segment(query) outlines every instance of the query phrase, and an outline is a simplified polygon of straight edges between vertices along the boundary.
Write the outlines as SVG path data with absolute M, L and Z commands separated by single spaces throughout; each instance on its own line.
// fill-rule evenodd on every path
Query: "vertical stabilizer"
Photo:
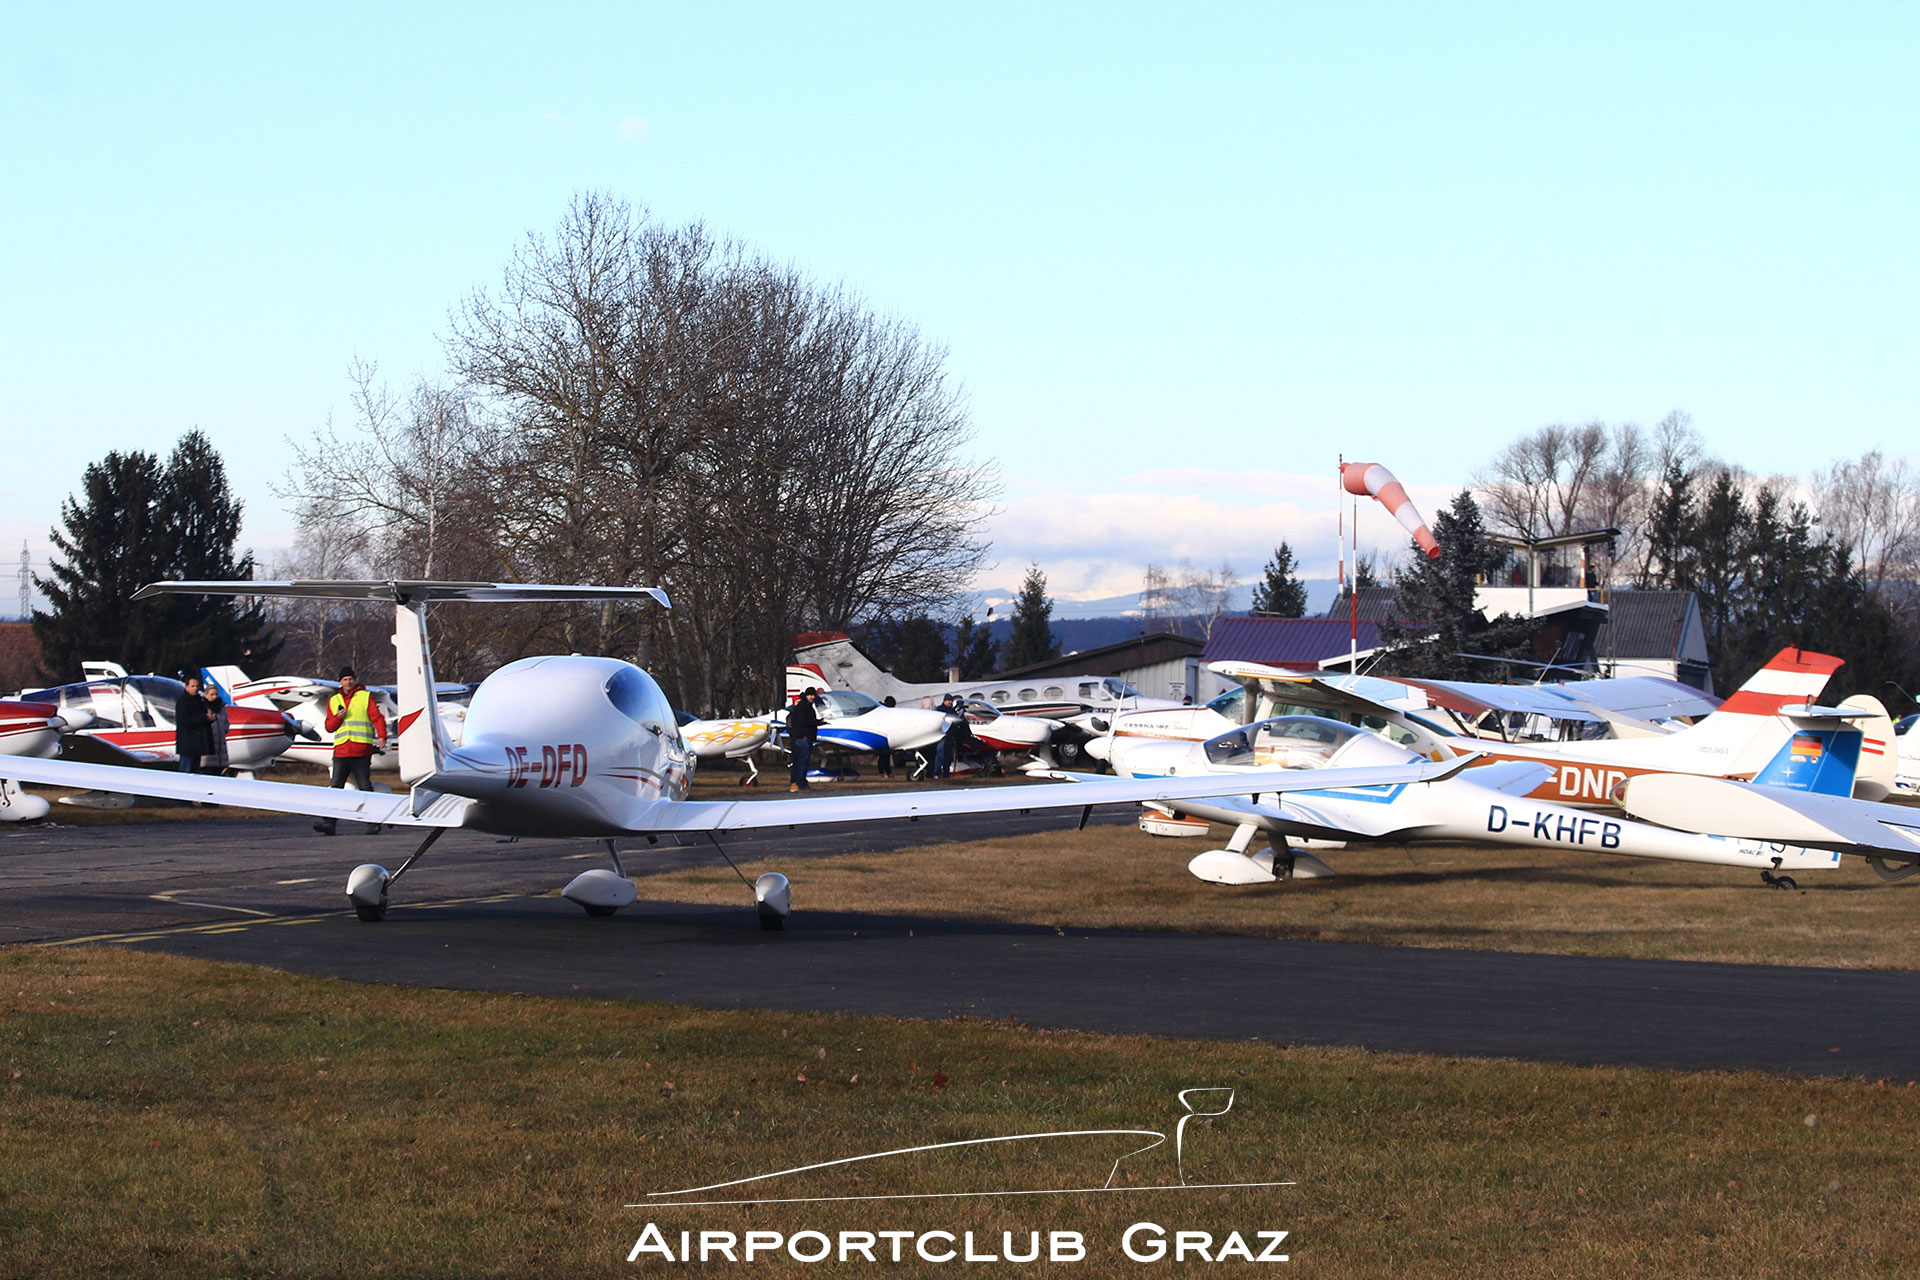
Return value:
M 1883 703 L 1871 695 L 1855 693 L 1838 704 L 1842 709 L 1865 713 L 1852 721 L 1863 735 L 1859 766 L 1853 792 L 1855 798 L 1876 802 L 1886 799 L 1895 789 L 1898 767 L 1898 743 L 1892 720 Z
M 893 696 L 903 703 L 921 695 L 921 688 L 901 681 L 881 668 L 845 633 L 810 633 L 796 638 L 796 647 L 788 671 L 788 701 L 811 682 L 828 689 L 845 689 L 866 694 L 877 699 Z M 809 670 L 819 674 L 819 680 L 809 682 L 806 677 Z
M 1793 736 L 1793 727 L 1780 715 L 1784 708 L 1805 706 L 1816 701 L 1834 672 L 1843 664 L 1842 659 L 1798 649 L 1783 649 L 1718 708 L 1691 727 L 1649 746 L 1657 751 L 1662 767 L 1727 776 L 1750 777 L 1767 767 Z
M 438 773 L 451 744 L 439 716 L 434 690 L 435 684 L 425 618 L 425 602 L 413 597 L 397 601 L 395 637 L 398 717 L 396 732 L 401 781 L 410 787 Z

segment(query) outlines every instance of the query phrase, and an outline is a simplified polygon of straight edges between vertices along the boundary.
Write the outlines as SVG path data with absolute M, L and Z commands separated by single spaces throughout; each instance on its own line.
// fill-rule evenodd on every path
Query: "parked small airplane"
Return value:
M 0 755 L 16 755 L 40 758 L 51 757 L 58 751 L 62 735 L 76 726 L 54 708 L 42 703 L 0 700 Z M 43 797 L 24 793 L 12 779 L 0 780 L 0 822 L 39 821 L 50 811 L 49 802 Z M 75 721 L 84 724 L 90 720 L 90 713 L 76 710 L 72 713 Z
M 703 719 L 676 709 L 675 717 L 688 748 L 701 760 L 739 759 L 745 763 L 749 772 L 741 781 L 742 786 L 757 785 L 759 770 L 753 758 L 754 753 L 769 742 L 773 732 L 772 717 L 736 719 Z
M 202 679 L 212 681 L 234 705 L 275 710 L 284 713 L 296 730 L 295 740 L 284 754 L 287 759 L 322 767 L 331 765 L 334 735 L 325 728 L 328 699 L 340 688 L 337 680 L 282 675 L 251 680 L 242 669 L 229 664 L 202 669 Z M 435 686 L 436 701 L 453 742 L 459 743 L 466 707 L 473 685 L 442 682 Z M 399 715 L 392 686 L 366 686 L 389 725 Z M 390 752 L 376 752 L 371 758 L 371 770 L 376 773 L 398 773 L 397 755 Z
M 659 686 L 642 669 L 613 658 L 570 656 L 533 657 L 510 663 L 481 682 L 472 700 L 464 743 L 454 747 L 438 714 L 424 612 L 433 601 L 533 602 L 652 598 L 667 605 L 659 589 L 412 581 L 302 582 L 158 582 L 142 589 L 136 599 L 168 592 L 389 601 L 395 609 L 400 701 L 397 736 L 404 793 L 387 794 L 21 758 L 3 766 L 17 781 L 104 789 L 424 830 L 426 837 L 397 871 L 363 863 L 348 876 L 347 897 L 362 920 L 383 919 L 391 885 L 423 856 L 446 830 L 461 827 L 508 835 L 577 836 L 602 838 L 615 867 L 583 872 L 562 892 L 592 914 L 605 915 L 636 900 L 636 885 L 624 876 L 613 836 L 698 834 L 718 845 L 723 832 L 952 814 L 1059 808 L 1090 810 L 1092 806 L 1316 786 L 1414 783 L 1451 777 L 1472 758 L 1437 763 L 1404 758 L 1391 765 L 1308 777 L 1277 770 L 1195 778 L 1093 779 L 1070 786 L 1023 786 L 812 797 L 792 800 L 701 802 L 686 800 L 696 761 Z M 763 928 L 779 928 L 791 909 L 787 878 L 768 871 L 751 886 Z
M 1404 684 L 1361 677 L 1315 677 L 1253 663 L 1219 663 L 1214 668 L 1241 680 L 1243 686 L 1200 708 L 1174 708 L 1116 716 L 1111 725 L 1110 741 L 1090 744 L 1091 750 L 1110 756 L 1131 738 L 1195 741 L 1293 708 L 1355 721 L 1431 758 L 1471 750 L 1486 764 L 1507 760 L 1530 761 L 1550 766 L 1531 798 L 1580 806 L 1617 807 L 1617 789 L 1625 779 L 1643 774 L 1672 772 L 1750 778 L 1775 757 L 1797 729 L 1781 712 L 1795 708 L 1824 722 L 1852 719 L 1864 732 L 1855 793 L 1866 799 L 1882 799 L 1893 786 L 1892 724 L 1873 698 L 1856 694 L 1836 709 L 1809 708 L 1843 660 L 1794 648 L 1781 651 L 1717 710 L 1689 727 L 1661 736 L 1557 742 L 1509 742 L 1464 735 L 1427 710 L 1413 711 L 1405 698 L 1385 696 L 1384 685 L 1405 689 Z
M 1063 760 L 1076 758 L 1082 742 L 1105 731 L 1093 723 L 1124 710 L 1181 706 L 1173 700 L 1144 697 L 1127 683 L 1111 676 L 988 677 L 975 681 L 919 683 L 901 681 L 880 667 L 844 633 L 820 633 L 801 637 L 787 675 L 789 697 L 808 685 L 856 691 L 874 698 L 894 697 L 898 706 L 933 708 L 947 695 L 983 701 L 1007 715 L 1042 717 L 1059 722 L 1066 730 L 1050 740 Z
M 168 766 L 175 764 L 173 713 L 186 688 L 180 681 L 157 675 L 129 675 L 114 663 L 90 662 L 83 665 L 92 678 L 82 682 L 22 692 L 17 700 L 52 708 L 77 727 L 72 729 L 63 751 L 69 758 L 114 764 Z M 247 774 L 268 768 L 294 741 L 297 731 L 279 710 L 236 706 L 229 707 L 229 728 L 226 740 L 230 768 Z
M 1682 831 L 1734 839 L 1791 840 L 1815 848 L 1864 857 L 1881 879 L 1899 881 L 1920 872 L 1920 808 L 1854 799 L 1845 794 L 1788 790 L 1735 780 L 1683 775 L 1650 775 L 1629 779 L 1623 788 L 1622 807 L 1636 817 Z
M 1737 840 L 1609 816 L 1536 797 L 1552 767 L 1532 760 L 1506 760 L 1470 769 L 1441 785 L 1309 789 L 1281 795 L 1241 795 L 1167 802 L 1166 809 L 1236 828 L 1226 847 L 1203 852 L 1188 864 L 1193 875 L 1218 884 L 1245 884 L 1334 874 L 1325 863 L 1286 840 L 1392 842 L 1461 840 L 1576 850 L 1751 868 L 1776 887 L 1796 887 L 1784 872 L 1836 867 L 1838 853 L 1777 843 L 1791 834 Z M 1281 768 L 1310 771 L 1403 763 L 1424 757 L 1356 726 L 1313 716 L 1285 716 L 1260 721 L 1199 743 L 1137 739 L 1121 744 L 1115 762 L 1130 776 L 1193 776 Z M 1859 730 L 1822 719 L 1802 725 L 1757 774 L 1758 790 L 1824 801 L 1850 792 L 1861 741 Z M 1259 831 L 1277 838 L 1273 848 L 1249 855 L 1250 842 Z

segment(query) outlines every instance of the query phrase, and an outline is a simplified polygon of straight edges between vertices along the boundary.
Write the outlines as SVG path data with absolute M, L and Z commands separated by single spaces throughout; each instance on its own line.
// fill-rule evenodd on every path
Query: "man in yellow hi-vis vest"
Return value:
M 343 788 L 350 780 L 356 789 L 368 792 L 372 790 L 370 763 L 375 750 L 385 751 L 387 728 L 383 715 L 368 690 L 358 682 L 352 666 L 341 668 L 339 690 L 328 699 L 325 727 L 336 735 L 331 764 L 330 787 Z M 324 818 L 314 824 L 314 831 L 330 836 L 336 833 L 336 819 Z

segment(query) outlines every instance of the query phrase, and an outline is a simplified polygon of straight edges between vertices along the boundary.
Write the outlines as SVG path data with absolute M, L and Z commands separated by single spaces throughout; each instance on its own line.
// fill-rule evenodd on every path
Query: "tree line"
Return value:
M 1531 539 L 1613 527 L 1619 531 L 1603 575 L 1609 589 L 1692 590 L 1698 602 L 1716 689 L 1734 689 L 1783 646 L 1807 647 L 1847 659 L 1827 696 L 1863 691 L 1884 698 L 1920 687 L 1920 478 L 1904 463 L 1872 450 L 1857 460 L 1836 462 L 1806 478 L 1755 475 L 1708 454 L 1686 414 L 1673 413 L 1648 432 L 1632 424 L 1543 427 L 1511 441 L 1431 523 L 1444 554 L 1437 562 L 1413 555 L 1393 573 L 1397 614 L 1432 624 L 1422 636 L 1403 625 L 1388 632 L 1404 649 L 1380 669 L 1436 676 L 1486 675 L 1460 653 L 1528 658 L 1528 629 L 1515 618 L 1480 619 L 1471 607 L 1475 581 L 1493 580 L 1514 552 L 1488 538 L 1493 531 Z

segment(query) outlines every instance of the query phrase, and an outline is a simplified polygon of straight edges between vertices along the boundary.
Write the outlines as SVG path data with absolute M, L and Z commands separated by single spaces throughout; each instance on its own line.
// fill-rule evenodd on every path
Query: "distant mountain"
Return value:
M 1073 619 L 1118 619 L 1140 615 L 1140 593 L 1135 593 L 1083 600 L 1053 598 L 1053 618 L 1056 624 Z M 1018 592 L 1004 589 L 988 589 L 974 595 L 972 603 L 975 619 L 984 617 L 986 608 L 993 607 L 996 622 L 1008 616 Z M 1337 593 L 1337 580 L 1328 578 L 1301 579 L 1307 590 L 1309 616 L 1320 614 L 1330 607 Z M 1243 613 L 1249 609 L 1255 582 L 1236 584 L 1229 599 L 1228 611 Z M 1137 631 L 1116 638 L 1128 638 Z M 1072 647 L 1095 647 L 1087 644 Z

